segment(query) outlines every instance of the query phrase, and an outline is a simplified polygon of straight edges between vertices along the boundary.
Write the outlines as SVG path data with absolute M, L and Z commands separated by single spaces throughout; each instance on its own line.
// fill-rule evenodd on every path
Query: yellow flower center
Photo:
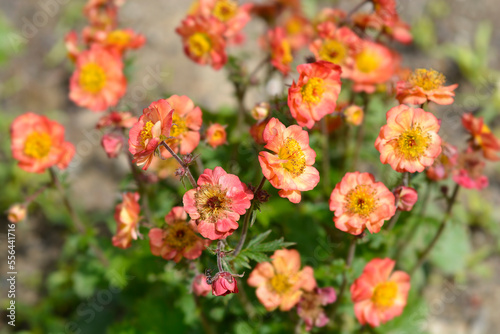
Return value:
M 314 104 L 317 104 L 320 100 L 324 92 L 325 92 L 323 79 L 315 77 L 313 78 L 309 78 L 307 83 L 301 87 L 301 92 L 303 101 Z
M 420 69 L 416 69 L 409 78 L 409 82 L 415 86 L 420 87 L 425 90 L 431 90 L 436 89 L 442 86 L 446 82 L 445 76 L 441 73 L 431 69 L 432 70 Z
M 100 92 L 104 87 L 106 83 L 106 75 L 104 69 L 99 65 L 95 63 L 89 63 L 82 66 L 79 78 L 79 83 L 83 90 L 87 91 L 87 92 L 95 94 Z
M 213 15 L 221 21 L 226 22 L 235 16 L 238 10 L 238 3 L 232 0 L 218 0 L 215 5 L 213 11 Z
M 295 17 L 287 21 L 285 28 L 286 27 L 287 34 L 293 35 L 297 34 L 303 31 L 303 25 L 302 21 L 298 18 Z
M 195 197 L 195 202 L 197 210 L 200 215 L 200 220 L 214 223 L 220 218 L 222 218 L 222 215 L 231 208 L 232 200 L 226 196 L 226 191 L 222 190 L 221 186 L 217 185 L 205 184 L 196 192 Z
M 141 139 L 141 143 L 144 147 L 146 145 L 146 141 L 150 139 L 152 139 L 152 133 L 151 131 L 154 125 L 152 121 L 148 121 L 144 126 L 144 127 L 140 133 Z
M 367 217 L 376 209 L 377 205 L 377 200 L 375 196 L 375 190 L 369 185 L 358 185 L 347 194 L 345 207 L 348 212 L 352 214 L 357 214 L 363 217 Z
M 122 30 L 115 30 L 108 34 L 106 41 L 110 44 L 121 46 L 125 46 L 130 42 L 131 38 L 130 39 L 130 34 Z
M 191 245 L 195 242 L 197 237 L 192 229 L 188 226 L 186 222 L 181 221 L 174 224 L 167 228 L 167 231 L 165 237 L 165 243 L 169 245 L 172 248 L 179 250 L 181 250 Z
M 277 274 L 271 278 L 271 286 L 275 292 L 279 294 L 280 295 L 282 295 L 289 291 L 292 286 L 292 284 L 291 284 L 288 276 L 281 274 Z
M 290 42 L 289 44 L 288 40 L 283 40 L 281 43 L 282 57 L 281 62 L 286 65 L 287 64 L 291 63 L 293 60 L 293 55 L 292 57 Z M 274 53 L 273 56 L 275 56 Z
M 285 144 L 281 146 L 278 155 L 281 160 L 289 160 L 285 163 L 282 163 L 283 168 L 289 172 L 296 177 L 300 175 L 304 172 L 306 165 L 306 160 L 305 155 L 299 144 L 296 140 L 291 138 L 287 138 Z
M 387 308 L 392 307 L 394 303 L 397 296 L 398 288 L 397 284 L 394 282 L 384 282 L 377 285 L 374 290 L 372 297 L 372 301 L 377 308 Z
M 187 126 L 186 121 L 182 118 L 175 112 L 173 114 L 172 122 L 172 126 L 170 132 L 170 136 L 174 137 L 178 137 L 180 135 L 184 133 L 188 130 Z
M 46 157 L 49 153 L 51 149 L 52 144 L 52 140 L 49 134 L 47 133 L 32 132 L 26 139 L 24 147 L 24 154 L 33 158 L 40 159 Z
M 401 155 L 407 160 L 415 160 L 420 158 L 424 153 L 428 147 L 430 143 L 431 139 L 429 134 L 423 132 L 421 128 L 417 125 L 407 130 L 401 134 L 397 140 L 397 152 Z
M 380 64 L 382 60 L 379 55 L 373 52 L 367 51 L 369 50 L 364 50 L 356 56 L 355 60 L 357 69 L 364 73 L 369 73 L 379 68 Z
M 338 64 L 342 62 L 345 58 L 347 54 L 347 50 L 344 44 L 340 43 L 339 41 L 333 40 L 326 40 L 322 45 L 319 51 L 319 55 L 320 59 L 328 61 L 334 63 Z
M 198 32 L 190 36 L 187 42 L 188 47 L 190 51 L 190 52 L 199 57 L 200 57 L 206 54 L 211 51 L 212 47 L 211 41 L 209 36 L 207 34 Z

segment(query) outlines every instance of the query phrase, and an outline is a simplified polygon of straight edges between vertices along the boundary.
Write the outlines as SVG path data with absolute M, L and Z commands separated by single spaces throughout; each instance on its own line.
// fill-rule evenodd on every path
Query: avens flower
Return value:
M 13 223 L 17 223 L 24 220 L 26 218 L 27 214 L 27 208 L 26 204 L 22 203 L 16 203 L 12 205 L 11 205 L 7 211 L 7 218 L 9 222 Z
M 434 115 L 419 108 L 412 108 L 405 105 L 400 105 L 390 109 L 386 114 L 387 124 L 382 127 L 378 137 L 375 142 L 375 148 L 381 153 L 380 160 L 383 164 L 390 164 L 393 169 L 398 172 L 421 172 L 427 167 L 432 165 L 441 152 L 441 139 L 438 134 L 440 123 Z
M 398 210 L 405 211 L 411 211 L 418 199 L 418 195 L 417 191 L 413 188 L 405 186 L 399 186 L 394 190 L 396 205 Z
M 130 247 L 132 239 L 136 240 L 138 236 L 138 226 L 140 209 L 139 200 L 139 193 L 135 192 L 123 193 L 123 201 L 116 206 L 115 211 L 114 218 L 117 224 L 117 231 L 115 235 L 112 239 L 113 246 L 124 249 Z
M 210 125 L 206 131 L 206 142 L 213 148 L 215 148 L 222 145 L 227 143 L 227 134 L 225 129 L 227 125 L 223 125 L 216 123 Z
M 330 210 L 335 212 L 335 216 L 333 219 L 337 228 L 341 230 L 355 235 L 359 235 L 367 228 L 371 233 L 375 233 L 379 232 L 385 221 L 391 218 L 395 213 L 396 209 L 395 202 L 395 198 L 392 192 L 381 182 L 375 182 L 374 175 L 367 173 L 353 172 L 355 173 L 347 173 L 332 191 L 329 203 Z
M 343 114 L 345 118 L 346 123 L 347 123 L 354 126 L 358 126 L 363 122 L 364 114 L 363 109 L 360 107 L 356 105 L 351 105 L 343 110 Z
M 276 27 L 276 28 L 269 30 L 267 35 L 270 51 L 271 49 L 271 64 L 277 69 L 285 76 L 290 72 L 290 65 L 293 60 L 292 51 L 290 43 L 286 36 L 285 30 L 281 27 Z
M 462 117 L 462 123 L 464 127 L 471 135 L 470 143 L 473 150 L 481 150 L 484 157 L 489 160 L 495 161 L 500 160 L 500 157 L 497 155 L 500 150 L 500 140 L 494 136 L 489 127 L 484 123 L 484 119 L 482 117 L 478 118 L 469 113 L 465 113 Z
M 452 177 L 455 182 L 461 186 L 468 189 L 474 189 L 481 190 L 489 185 L 489 181 L 487 177 L 483 174 L 485 163 L 480 157 L 477 152 L 474 152 L 470 149 L 465 152 L 459 154 L 457 164 L 454 169 L 452 173 Z
M 313 327 L 324 327 L 330 320 L 325 313 L 324 308 L 323 307 L 336 301 L 337 297 L 334 289 L 331 287 L 320 288 L 316 287 L 315 289 L 309 292 L 304 292 L 297 306 L 297 312 L 300 318 L 304 320 L 306 327 L 306 331 L 311 331 Z
M 388 258 L 383 259 L 375 258 L 366 265 L 360 277 L 354 281 L 350 288 L 351 294 L 351 298 L 354 304 L 354 312 L 359 322 L 363 325 L 367 324 L 373 327 L 377 327 L 382 324 L 400 315 L 407 303 L 407 298 L 410 287 L 410 276 L 406 273 L 402 271 L 392 271 L 396 262 Z
M 207 283 L 207 277 L 203 274 L 199 274 L 193 279 L 192 286 L 192 290 L 195 295 L 200 296 L 205 296 L 212 290 L 212 286 L 208 284 Z
M 101 141 L 101 145 L 102 145 L 109 159 L 110 158 L 116 158 L 122 150 L 125 140 L 125 139 L 122 134 L 114 132 L 111 133 L 105 134 L 104 134 Z
M 227 272 L 219 272 L 213 277 L 212 288 L 212 294 L 215 296 L 224 296 L 228 294 L 235 293 L 239 292 L 236 279 L 231 273 Z

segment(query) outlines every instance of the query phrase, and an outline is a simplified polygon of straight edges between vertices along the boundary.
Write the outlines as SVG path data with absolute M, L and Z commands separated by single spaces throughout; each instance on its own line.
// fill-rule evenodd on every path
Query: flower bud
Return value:
M 418 199 L 418 194 L 416 190 L 410 187 L 403 186 L 399 186 L 395 191 L 396 204 L 398 209 L 402 211 L 411 211 L 411 210 Z
M 106 153 L 109 158 L 116 158 L 122 150 L 124 142 L 124 138 L 122 135 L 115 133 L 111 133 L 103 135 L 101 143 Z
M 266 102 L 262 102 L 257 104 L 256 104 L 254 108 L 251 111 L 251 115 L 255 120 L 260 121 L 268 117 L 270 110 L 270 104 Z
M 206 296 L 211 289 L 212 289 L 211 285 L 207 284 L 207 280 L 206 276 L 202 274 L 198 274 L 194 279 L 192 285 L 192 289 L 195 295 L 200 296 Z
M 15 203 L 9 208 L 7 212 L 7 216 L 8 220 L 12 223 L 17 223 L 25 219 L 27 214 L 27 207 L 25 204 L 19 203 Z
M 219 272 L 215 277 L 212 283 L 212 294 L 215 296 L 224 296 L 231 293 L 238 293 L 237 283 L 233 275 L 228 272 Z

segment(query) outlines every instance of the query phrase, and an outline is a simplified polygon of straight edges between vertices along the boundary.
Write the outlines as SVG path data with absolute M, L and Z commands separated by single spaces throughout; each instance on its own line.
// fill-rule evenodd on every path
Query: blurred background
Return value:
M 89 213 L 93 232 L 83 236 L 73 233 L 65 213 L 54 202 L 61 203 L 56 192 L 43 194 L 30 209 L 28 221 L 16 225 L 17 284 L 16 297 L 17 313 L 16 332 L 37 333 L 129 333 L 200 332 L 189 289 L 172 264 L 159 258 L 151 259 L 146 241 L 134 251 L 111 250 L 110 240 L 114 230 L 113 211 L 122 191 L 130 181 L 126 158 L 109 160 L 100 146 L 100 133 L 93 129 L 101 114 L 78 108 L 68 100 L 68 83 L 74 66 L 66 57 L 63 36 L 70 30 L 80 30 L 86 23 L 81 13 L 85 0 L 0 1 L 0 182 L 3 186 L 0 202 L 0 212 L 4 212 L 13 202 L 20 201 L 48 178 L 26 173 L 16 167 L 10 152 L 9 125 L 17 115 L 29 111 L 46 115 L 64 124 L 67 130 L 66 136 L 77 148 L 76 160 L 64 178 L 81 214 Z M 422 290 L 426 301 L 411 308 L 409 317 L 424 327 L 425 331 L 394 329 L 390 333 L 483 334 L 500 333 L 500 279 L 500 164 L 490 164 L 487 170 L 491 185 L 483 191 L 464 191 L 455 212 L 461 223 L 452 226 L 431 259 L 438 269 L 426 271 L 427 283 Z M 460 127 L 460 114 L 479 110 L 498 137 L 500 125 L 500 7 L 497 0 L 400 0 L 397 5 L 400 16 L 413 27 L 414 44 L 397 48 L 403 54 L 403 64 L 411 68 L 431 67 L 445 74 L 448 84 L 459 83 L 455 105 L 438 108 L 434 110 L 443 120 L 442 132 L 445 140 L 463 142 L 464 135 Z M 120 106 L 137 114 L 151 102 L 174 94 L 187 95 L 210 114 L 203 119 L 223 122 L 235 105 L 232 85 L 228 82 L 225 70 L 215 71 L 195 64 L 184 55 L 180 38 L 174 31 L 190 7 L 190 1 L 147 1 L 127 0 L 119 14 L 120 26 L 131 28 L 147 36 L 146 46 L 130 54 L 128 91 Z M 5 277 L 7 259 L 0 257 L 0 333 L 10 333 L 13 329 L 6 325 L 7 285 Z M 245 29 L 247 40 L 244 50 L 238 49 L 236 53 L 259 54 L 257 39 L 263 33 L 264 25 L 253 20 Z M 96 237 L 112 261 L 106 269 L 85 251 L 88 239 Z M 304 0 L 303 6 L 305 13 L 312 15 L 325 5 L 350 10 L 358 2 Z M 154 204 L 159 208 L 170 208 L 183 189 L 178 182 L 172 181 L 177 191 L 160 193 Z M 214 301 L 206 305 L 214 322 L 221 322 L 227 302 Z M 0 254 L 7 254 L 6 219 L 1 215 Z M 246 98 L 246 105 L 249 109 L 274 87 L 267 87 L 267 92 L 255 91 Z M 232 315 L 234 326 L 229 332 L 245 333 L 245 325 L 238 325 L 242 315 Z M 153 76 L 157 85 L 144 85 L 144 79 Z M 208 153 L 214 164 L 225 157 Z M 102 303 L 96 297 L 112 295 L 110 302 Z M 258 55 L 250 60 L 250 69 L 263 57 Z M 332 222 L 328 211 L 318 218 Z M 297 241 L 294 234 L 284 234 L 288 241 Z M 271 216 L 262 218 L 271 227 Z M 167 212 L 159 210 L 158 220 Z M 173 306 L 167 298 L 177 298 Z

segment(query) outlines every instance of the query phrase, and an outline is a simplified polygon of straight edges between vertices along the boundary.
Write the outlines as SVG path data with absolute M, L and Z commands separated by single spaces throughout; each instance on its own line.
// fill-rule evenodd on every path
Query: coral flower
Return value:
M 194 279 L 192 285 L 192 290 L 196 296 L 205 296 L 212 290 L 212 286 L 208 284 L 207 283 L 207 277 L 203 274 L 198 274 Z
M 131 128 L 134 124 L 138 122 L 138 118 L 133 116 L 130 112 L 124 112 L 112 111 L 112 112 L 100 118 L 96 125 L 96 129 L 101 129 L 107 127 L 113 127 L 125 129 L 127 128 Z
M 208 144 L 214 148 L 215 148 L 224 144 L 227 142 L 226 125 L 222 125 L 217 123 L 210 125 L 206 131 L 206 140 Z
M 279 307 L 281 311 L 288 311 L 297 304 L 305 291 L 311 292 L 316 286 L 312 268 L 307 266 L 300 270 L 301 265 L 300 254 L 295 250 L 289 250 L 285 249 L 278 250 L 271 256 L 272 262 L 259 262 L 251 273 L 247 281 L 249 285 L 257 288 L 256 293 L 258 299 L 269 312 Z
M 266 144 L 265 148 L 273 152 L 259 152 L 259 161 L 264 175 L 276 189 L 280 189 L 279 194 L 282 198 L 287 198 L 293 203 L 299 203 L 301 200 L 301 191 L 305 191 L 312 190 L 318 183 L 320 178 L 318 170 L 311 166 L 315 163 L 316 152 L 309 147 L 309 136 L 307 132 L 297 125 L 293 125 L 287 128 L 276 118 L 272 118 L 268 123 L 264 130 L 263 137 Z
M 225 52 L 225 43 L 224 35 L 226 28 L 224 24 L 214 17 L 208 17 L 198 15 L 194 16 L 189 16 L 183 20 L 181 24 L 175 31 L 182 37 L 185 54 L 195 62 L 202 65 L 209 65 L 218 71 L 227 61 L 227 56 Z
M 360 277 L 354 281 L 350 289 L 356 317 L 362 325 L 368 324 L 374 328 L 400 315 L 406 305 L 408 293 L 410 289 L 410 276 L 406 273 L 402 271 L 392 271 L 396 262 L 388 258 L 382 259 L 377 258 L 370 261 L 365 267 Z
M 194 105 L 193 101 L 186 96 L 173 95 L 166 100 L 174 110 L 172 117 L 172 126 L 170 132 L 170 138 L 166 140 L 167 143 L 175 152 L 183 155 L 191 153 L 198 146 L 200 139 L 200 135 L 199 131 L 202 124 L 202 112 L 200 108 Z M 163 156 L 170 157 L 169 152 L 163 152 Z
M 119 54 L 107 50 L 100 46 L 93 44 L 91 49 L 80 53 L 76 62 L 76 69 L 70 80 L 70 89 L 69 98 L 78 105 L 96 111 L 103 111 L 110 107 L 115 106 L 119 100 L 126 92 L 127 82 L 123 72 L 123 64 Z
M 12 205 L 11 205 L 7 211 L 7 218 L 9 222 L 13 223 L 17 223 L 24 220 L 26 218 L 27 214 L 27 205 L 23 203 L 16 203 Z
M 304 293 L 300 301 L 297 306 L 297 314 L 304 320 L 306 327 L 306 331 L 311 331 L 313 327 L 324 327 L 329 321 L 329 319 L 325 313 L 323 307 L 334 302 L 337 297 L 334 289 L 331 287 L 320 288 L 316 287 L 313 291 Z
M 457 163 L 458 155 L 458 151 L 456 147 L 446 142 L 442 142 L 442 152 L 439 157 L 435 159 L 434 164 L 426 169 L 426 174 L 429 179 L 436 181 L 442 180 L 447 178 L 449 174 Z
M 418 195 L 417 191 L 413 188 L 405 186 L 400 186 L 394 190 L 396 201 L 396 205 L 398 210 L 405 211 L 411 211 L 418 199 Z
M 122 150 L 125 140 L 125 139 L 121 133 L 111 132 L 113 133 L 104 134 L 101 141 L 101 145 L 102 145 L 109 159 L 110 158 L 116 158 Z
M 458 156 L 458 160 L 456 168 L 453 171 L 453 175 L 452 177 L 455 182 L 461 186 L 468 189 L 475 189 L 480 190 L 488 186 L 489 184 L 488 178 L 483 174 L 483 172 L 485 165 L 484 161 L 481 160 L 477 153 L 472 151 L 469 148 L 466 152 L 462 153 Z
M 14 159 L 18 160 L 18 166 L 27 172 L 38 173 L 42 173 L 49 167 L 56 166 L 61 169 L 67 168 L 75 153 L 75 147 L 69 142 L 64 142 L 64 127 L 55 121 L 51 121 L 46 117 L 29 112 L 17 117 L 10 126 L 11 142 L 11 148 Z
M 298 50 L 310 43 L 310 41 L 314 34 L 314 30 L 312 26 L 310 21 L 305 17 L 298 13 L 295 13 L 288 17 L 284 24 L 285 31 L 292 50 Z
M 84 41 L 88 44 L 97 43 L 106 48 L 121 54 L 130 49 L 136 49 L 140 48 L 145 44 L 146 40 L 144 36 L 135 32 L 133 29 L 100 30 L 93 27 L 86 27 L 83 31 Z
M 316 122 L 322 119 L 325 115 L 334 113 L 337 99 L 341 89 L 341 80 L 340 82 L 341 69 L 339 66 L 327 61 L 318 61 L 314 63 L 298 65 L 297 69 L 300 75 L 297 82 L 294 81 L 289 89 L 288 96 L 288 105 L 292 115 L 297 121 L 300 126 L 305 126 L 311 129 Z
M 190 260 L 198 258 L 211 241 L 203 239 L 195 234 L 197 231 L 196 224 L 192 221 L 187 222 L 187 215 L 183 207 L 174 207 L 165 217 L 165 221 L 168 225 L 165 229 L 153 228 L 149 231 L 150 246 L 152 254 L 156 256 L 160 256 L 167 260 L 172 260 L 177 263 L 184 257 Z
M 399 63 L 399 57 L 393 52 L 381 44 L 363 40 L 360 46 L 360 51 L 354 55 L 354 60 L 351 72 L 349 73 L 350 77 L 354 82 L 353 91 L 358 92 L 363 91 L 367 93 L 371 93 L 375 92 L 377 84 L 385 83 L 387 81 L 392 77 Z
M 412 108 L 405 105 L 400 105 L 390 109 L 386 114 L 387 124 L 382 127 L 378 137 L 375 142 L 375 148 L 381 153 L 380 160 L 383 164 L 390 164 L 393 169 L 398 172 L 421 172 L 427 167 L 432 165 L 441 152 L 441 139 L 437 133 L 440 127 L 440 123 L 434 115 L 419 108 Z
M 143 110 L 143 114 L 135 125 L 129 130 L 129 151 L 134 157 L 134 161 L 145 170 L 149 167 L 156 151 L 161 142 L 169 137 L 172 125 L 173 110 L 167 100 L 163 99 L 152 103 L 148 108 Z
M 256 104 L 252 110 L 251 111 L 251 116 L 257 121 L 261 121 L 267 118 L 269 115 L 271 107 L 269 103 L 267 102 L 261 102 L 257 104 Z
M 462 123 L 465 129 L 472 135 L 471 142 L 473 149 L 478 149 L 482 150 L 483 155 L 486 159 L 494 161 L 500 160 L 500 157 L 496 155 L 500 150 L 500 140 L 494 136 L 490 129 L 484 122 L 483 117 L 475 118 L 471 113 L 465 113 L 462 117 Z
M 107 29 L 116 27 L 117 22 L 118 8 L 121 4 L 122 1 L 116 0 L 89 0 L 86 4 L 83 10 L 83 13 L 87 18 L 92 26 L 98 27 L 102 29 Z
M 224 296 L 228 294 L 234 293 L 238 293 L 239 291 L 237 286 L 237 282 L 235 278 L 231 273 L 227 272 L 218 272 L 214 278 L 212 284 L 212 294 L 215 296 Z
M 250 206 L 253 198 L 253 193 L 247 187 L 236 175 L 226 173 L 221 167 L 216 167 L 213 171 L 209 169 L 205 169 L 204 173 L 198 178 L 198 188 L 190 190 L 184 194 L 183 201 L 185 209 L 192 219 L 197 220 L 198 228 L 199 233 L 206 238 L 213 240 L 219 239 L 223 239 L 232 234 L 238 227 L 238 220 Z
M 329 203 L 330 210 L 335 212 L 335 216 L 333 219 L 337 228 L 341 230 L 355 235 L 359 235 L 367 228 L 372 233 L 378 233 L 386 220 L 390 219 L 396 213 L 395 198 L 392 192 L 381 182 L 375 182 L 374 176 L 368 173 L 353 172 L 355 173 L 347 173 L 332 191 Z
M 454 91 L 458 86 L 458 84 L 447 86 L 443 86 L 446 80 L 443 74 L 434 70 L 416 69 L 407 80 L 398 82 L 396 88 L 397 93 L 396 98 L 399 102 L 414 105 L 420 105 L 428 101 L 432 101 L 441 105 L 449 105 L 453 103 L 455 94 Z
M 138 226 L 140 209 L 139 200 L 139 193 L 135 192 L 133 193 L 129 192 L 123 194 L 123 202 L 116 206 L 115 211 L 114 218 L 117 224 L 117 233 L 112 239 L 113 246 L 125 249 L 131 246 L 131 239 L 137 240 L 138 232 Z
M 285 76 L 289 73 L 291 68 L 290 65 L 292 63 L 293 59 L 291 46 L 289 40 L 287 39 L 285 30 L 281 27 L 277 27 L 273 29 L 268 31 L 268 36 L 269 45 L 271 52 L 271 64 L 277 69 Z
M 347 123 L 355 126 L 359 126 L 363 121 L 364 117 L 364 113 L 362 108 L 356 105 L 352 105 L 348 107 L 343 111 L 343 114 Z

